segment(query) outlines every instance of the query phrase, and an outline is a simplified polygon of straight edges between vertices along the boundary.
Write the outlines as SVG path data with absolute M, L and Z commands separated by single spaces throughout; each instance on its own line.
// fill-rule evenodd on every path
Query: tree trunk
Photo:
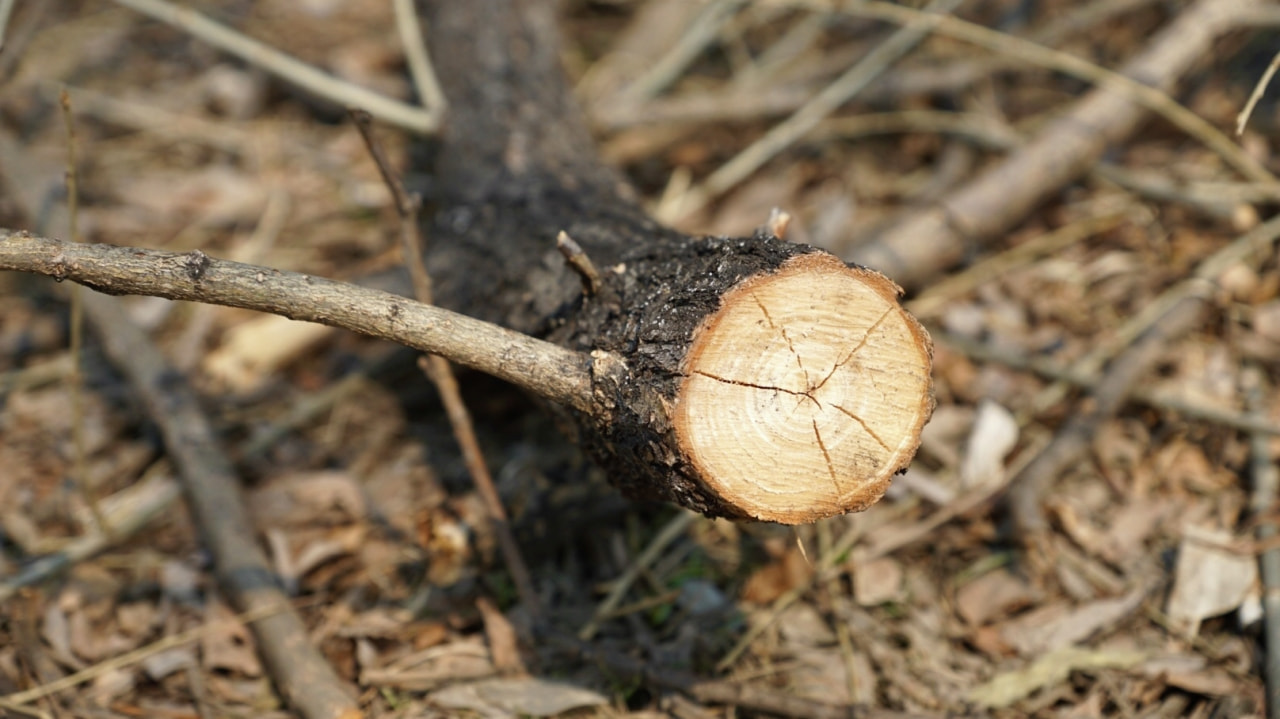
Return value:
M 932 408 L 929 338 L 917 322 L 898 306 L 898 287 L 875 272 L 845 265 L 827 253 L 760 233 L 752 238 L 692 238 L 658 225 L 643 212 L 622 177 L 601 162 L 559 65 L 555 3 L 538 0 L 438 0 L 425 4 L 429 48 L 451 106 L 432 182 L 436 213 L 430 226 L 428 260 L 440 305 L 593 354 L 594 410 L 568 410 L 580 442 L 605 466 L 613 483 L 630 496 L 666 499 L 710 515 L 798 523 L 865 508 L 881 496 L 893 475 L 908 466 Z M 578 243 L 599 270 L 600 289 L 590 295 L 556 248 L 562 230 Z

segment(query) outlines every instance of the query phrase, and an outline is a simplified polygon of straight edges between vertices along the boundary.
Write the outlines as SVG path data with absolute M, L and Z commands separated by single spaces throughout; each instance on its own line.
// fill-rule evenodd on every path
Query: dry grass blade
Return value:
M 584 641 L 592 639 L 599 629 L 601 622 L 614 611 L 640 574 L 659 557 L 661 553 L 687 529 L 698 516 L 693 513 L 685 511 L 669 522 L 659 532 L 641 554 L 632 561 L 623 575 L 614 581 L 608 595 L 597 607 L 590 621 L 579 630 L 578 637 Z

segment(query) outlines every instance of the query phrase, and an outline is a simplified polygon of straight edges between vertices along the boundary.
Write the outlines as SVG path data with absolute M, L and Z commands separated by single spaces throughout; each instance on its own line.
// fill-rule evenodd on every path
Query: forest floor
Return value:
M 340 331 L 224 308 L 131 297 L 125 307 L 193 387 L 236 469 L 260 540 L 317 646 L 369 716 L 748 716 L 1248 717 L 1267 712 L 1261 556 L 1275 547 L 1275 469 L 1280 450 L 1280 263 L 1266 219 L 1280 206 L 1277 105 L 1264 97 L 1239 139 L 1233 126 L 1277 48 L 1266 30 L 1240 27 L 1218 37 L 1179 80 L 1174 98 L 1227 136 L 1261 172 L 1245 177 L 1219 149 L 1161 117 L 1114 141 L 1090 170 L 1009 222 L 1009 230 L 963 247 L 960 266 L 913 284 L 904 301 L 934 335 L 937 407 L 914 465 L 871 510 L 796 528 L 713 520 L 622 499 L 531 400 L 493 378 L 461 372 L 463 391 L 551 630 L 585 643 L 530 641 L 525 613 L 434 391 L 405 351 Z M 705 181 L 879 45 L 894 27 L 801 1 L 571 0 L 564 9 L 564 58 L 607 160 L 626 171 L 654 214 L 691 233 L 748 235 L 778 208 L 791 214 L 787 237 L 854 258 L 859 242 L 949 199 L 1073 108 L 1094 86 L 1005 46 L 986 48 L 934 33 L 757 170 L 722 186 Z M 155 428 L 90 331 L 80 358 L 84 391 L 74 393 L 67 286 L 14 273 L 0 275 L 0 714 L 93 717 L 289 716 L 245 624 L 222 595 Z M 346 114 L 172 27 L 108 2 L 18 3 L 0 57 L 0 225 L 66 237 L 49 219 L 66 203 L 67 128 L 58 92 L 68 88 L 75 145 L 79 235 L 89 241 L 189 251 L 350 281 L 400 264 L 397 218 L 388 191 Z M 381 0 L 229 1 L 190 4 L 287 54 L 392 97 L 412 98 L 392 4 Z M 1116 70 L 1196 2 L 961 2 L 957 16 Z M 411 186 L 429 188 L 430 141 L 382 124 L 377 131 Z M 1050 477 L 1033 476 L 1034 459 L 1076 425 L 1085 441 Z M 1152 336 L 1145 365 L 1121 386 L 1105 382 L 1115 359 Z M 1205 305 L 1180 331 L 1162 331 L 1157 310 L 1189 295 Z M 102 537 L 94 514 L 131 517 L 137 525 Z M 1251 231 L 1244 251 L 1208 268 L 1204 262 Z

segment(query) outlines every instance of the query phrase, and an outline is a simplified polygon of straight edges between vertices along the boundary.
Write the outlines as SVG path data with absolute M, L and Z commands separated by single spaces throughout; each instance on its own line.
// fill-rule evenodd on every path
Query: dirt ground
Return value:
M 622 499 L 533 401 L 495 379 L 464 371 L 458 377 L 544 614 L 536 635 L 435 393 L 407 351 L 341 331 L 218 307 L 131 297 L 124 306 L 192 388 L 236 470 L 259 540 L 316 646 L 368 716 L 1262 717 L 1267 711 L 1264 583 L 1275 530 L 1280 416 L 1280 260 L 1269 218 L 1280 203 L 1276 87 L 1265 93 L 1238 138 L 1235 121 L 1275 54 L 1276 7 L 1262 2 L 1186 62 L 1171 96 L 1209 127 L 1183 124 L 1167 107 L 1126 130 L 1077 123 L 1075 136 L 1108 138 L 1083 171 L 1048 187 L 1027 211 L 988 204 L 981 218 L 1003 226 L 936 252 L 957 259 L 911 276 L 905 301 L 934 337 L 937 408 L 912 469 L 869 511 L 796 528 L 715 520 Z M 626 171 L 654 215 L 690 233 L 748 235 L 778 207 L 792 216 L 786 236 L 855 260 L 861 245 L 939 207 L 966 208 L 964 191 L 1061 126 L 1102 80 L 1016 43 L 1027 38 L 1095 68 L 1119 70 L 1190 12 L 1227 1 L 989 0 L 959 3 L 957 17 L 1002 33 L 990 47 L 940 27 L 741 180 L 720 182 L 725 166 L 883 44 L 898 27 L 823 3 L 774 1 L 570 0 L 563 9 L 564 58 L 606 159 Z M 0 273 L 0 714 L 17 717 L 290 717 L 250 630 L 211 574 L 213 559 L 174 482 L 174 466 L 145 408 L 89 328 L 80 357 L 82 392 L 75 392 L 68 284 Z M 58 93 L 67 88 L 74 134 L 78 234 L 87 241 L 180 250 L 352 281 L 401 263 L 392 198 L 343 110 L 177 29 L 110 2 L 78 2 L 18 2 L 0 51 L 0 225 L 66 238 L 68 130 Z M 408 101 L 415 97 L 391 4 L 380 0 L 226 0 L 188 5 L 335 77 Z M 410 187 L 430 189 L 431 139 L 381 123 L 377 132 Z M 1035 165 L 1005 176 L 1009 197 L 1053 172 Z

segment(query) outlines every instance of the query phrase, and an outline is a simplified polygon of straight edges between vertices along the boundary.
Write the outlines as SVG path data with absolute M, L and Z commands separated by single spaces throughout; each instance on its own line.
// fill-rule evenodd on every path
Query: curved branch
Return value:
M 558 403 L 591 414 L 590 358 L 580 353 L 456 313 L 388 293 L 303 274 L 212 258 L 199 251 L 180 253 L 111 245 L 70 243 L 0 228 L 0 269 L 34 272 L 60 280 L 69 279 L 106 294 L 141 294 L 236 307 L 281 315 L 296 320 L 315 322 L 397 342 L 495 376 Z

